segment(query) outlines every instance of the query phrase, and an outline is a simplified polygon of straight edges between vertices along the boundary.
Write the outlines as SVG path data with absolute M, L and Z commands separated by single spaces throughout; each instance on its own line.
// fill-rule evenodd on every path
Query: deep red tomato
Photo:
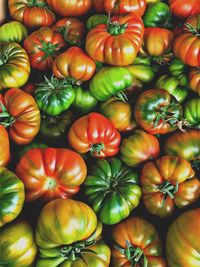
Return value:
M 79 191 L 80 184 L 85 180 L 87 171 L 86 165 L 82 157 L 77 153 L 71 150 L 67 149 L 57 148 L 33 148 L 24 153 L 24 154 L 17 165 L 16 172 L 25 185 L 26 195 L 26 201 L 33 201 L 39 198 L 45 201 L 48 201 L 55 198 L 67 198 Z
M 36 31 L 35 31 L 24 40 L 24 48 L 28 54 L 32 68 L 35 68 L 39 70 L 47 70 L 51 68 L 55 55 L 58 53 L 61 48 L 65 46 L 65 42 L 64 39 L 60 33 L 58 33 L 54 32 L 51 28 L 47 27 L 43 27 Z
M 10 159 L 10 146 L 9 139 L 7 131 L 4 127 L 0 125 L 0 166 L 6 166 Z
M 45 0 L 8 0 L 8 4 L 11 17 L 15 20 L 21 22 L 25 25 L 29 27 L 36 27 L 49 26 L 53 24 L 55 20 L 55 16 L 53 12 L 49 9 Z
M 199 13 L 200 13 L 200 4 L 199 0 L 169 0 L 169 5 L 171 10 L 174 15 L 182 19 L 184 19 L 191 16 L 196 15 Z
M 119 147 L 121 139 L 121 137 L 119 133 L 108 119 L 102 115 L 98 113 L 91 113 L 86 116 L 82 117 L 73 123 L 68 133 L 68 139 L 69 143 L 73 149 L 80 153 L 86 153 L 90 151 L 93 156 L 97 157 L 101 157 L 114 156 L 119 151 Z
M 189 84 L 191 89 L 199 95 L 200 95 L 200 70 L 198 69 L 192 69 L 189 74 Z

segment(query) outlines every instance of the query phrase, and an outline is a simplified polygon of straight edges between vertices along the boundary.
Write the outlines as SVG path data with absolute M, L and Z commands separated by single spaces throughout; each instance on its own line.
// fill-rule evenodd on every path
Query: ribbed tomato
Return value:
M 189 74 L 188 79 L 189 77 L 189 84 L 191 89 L 199 95 L 200 95 L 200 70 L 198 69 L 192 69 Z
M 200 5 L 199 0 L 169 0 L 169 5 L 171 10 L 173 14 L 181 19 L 184 19 L 191 16 L 196 15 L 199 13 L 200 13 Z
M 4 127 L 0 125 L 0 166 L 6 166 L 8 163 L 10 159 L 10 146 L 9 137 L 7 131 Z

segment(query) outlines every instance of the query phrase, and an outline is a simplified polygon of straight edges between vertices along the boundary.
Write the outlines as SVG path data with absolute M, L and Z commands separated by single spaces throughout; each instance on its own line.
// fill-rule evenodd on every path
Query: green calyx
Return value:
M 168 63 L 173 56 L 173 55 L 171 52 L 167 53 L 166 51 L 166 54 L 159 56 L 148 56 L 148 59 L 152 62 L 154 62 L 160 65 L 164 65 Z
M 124 92 L 121 91 L 119 92 L 116 94 L 115 93 L 115 98 L 121 101 L 126 103 L 127 101 L 128 103 L 128 98 Z
M 97 144 L 92 144 L 90 148 L 90 152 L 93 157 L 96 153 L 97 154 L 99 155 L 102 149 L 106 148 L 105 147 L 103 143 L 95 143 Z
M 196 37 L 200 37 L 200 21 L 197 27 L 195 27 L 189 23 L 185 23 L 185 27 L 186 27 L 188 31 L 195 35 Z
M 135 267 L 137 266 L 144 267 L 148 267 L 148 260 L 146 256 L 144 255 L 144 251 L 139 247 L 133 246 L 130 242 L 126 240 L 126 249 L 124 249 L 117 245 L 114 246 L 117 250 L 126 256 L 127 258 L 131 263 L 131 267 Z
M 7 111 L 6 107 L 1 103 L 0 102 L 0 106 L 2 110 L 2 112 L 0 112 L 0 125 L 4 126 L 5 128 L 10 126 L 15 122 L 15 118 L 11 116 L 10 115 Z
M 45 56 L 44 54 L 43 60 L 46 60 L 50 55 L 51 57 L 55 55 L 58 45 L 58 44 L 53 45 L 51 42 L 46 43 L 46 42 L 42 40 L 41 42 L 42 46 L 42 48 L 40 50 L 44 52 Z
M 109 14 L 109 18 L 107 22 L 107 29 L 108 33 L 112 34 L 110 35 L 114 35 L 116 36 L 121 34 L 125 32 L 128 25 L 127 23 L 121 24 L 117 21 L 112 21 L 110 16 Z
M 8 55 L 6 54 L 0 54 L 0 67 L 7 63 L 8 61 Z
M 43 2 L 39 1 L 38 3 L 38 0 L 28 0 L 28 6 L 31 7 L 46 7 L 47 9 L 47 5 L 45 1 Z
M 161 185 L 157 186 L 157 189 L 162 193 L 165 195 L 165 199 L 168 195 L 171 199 L 173 199 L 176 192 L 178 192 L 178 191 L 179 186 L 177 182 L 174 186 L 172 183 L 171 183 L 167 181 L 164 181 Z

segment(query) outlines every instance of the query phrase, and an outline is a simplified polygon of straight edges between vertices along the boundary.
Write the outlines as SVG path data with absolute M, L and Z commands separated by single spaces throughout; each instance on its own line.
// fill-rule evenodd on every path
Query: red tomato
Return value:
M 9 139 L 7 131 L 4 127 L 0 125 L 0 166 L 6 166 L 10 159 L 10 148 Z
M 169 0 L 169 4 L 170 8 L 171 9 L 173 14 L 178 17 L 182 19 L 184 19 L 191 16 L 196 15 L 199 13 L 200 13 L 200 4 L 199 0 Z

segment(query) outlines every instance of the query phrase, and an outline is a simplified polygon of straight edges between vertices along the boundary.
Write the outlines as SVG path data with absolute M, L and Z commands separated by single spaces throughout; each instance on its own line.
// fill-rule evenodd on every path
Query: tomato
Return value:
M 36 242 L 39 247 L 40 256 L 35 266 L 39 267 L 46 266 L 53 267 L 62 266 L 60 265 L 74 267 L 78 266 L 108 267 L 110 260 L 110 248 L 101 241 L 100 241 L 102 229 L 101 223 L 98 223 L 96 216 L 92 209 L 84 203 L 78 201 L 67 199 L 57 199 L 50 202 L 44 206 L 38 218 L 36 230 Z
M 121 97 L 121 91 L 125 90 L 126 88 L 130 86 L 133 80 L 132 76 L 130 72 L 130 71 L 123 67 L 103 67 L 96 73 L 92 79 L 89 84 L 89 89 L 91 93 L 94 97 L 100 101 L 104 101 L 109 99 L 110 98 L 115 95 Z
M 132 120 L 132 112 L 130 103 L 124 102 L 113 97 L 114 98 L 111 98 L 105 102 L 102 103 L 100 107 L 100 112 L 109 119 L 118 131 L 123 132 L 129 131 L 136 127 L 136 123 Z
M 104 0 L 106 1 L 93 0 L 93 2 L 94 6 L 97 11 L 102 12 L 114 14 L 118 15 L 125 14 L 131 12 L 138 14 L 139 16 L 143 16 L 144 13 L 146 8 L 146 0 L 128 0 L 130 1 L 122 0 Z
M 142 20 L 139 15 L 133 14 L 127 14 L 125 15 L 112 17 L 112 19 L 106 24 L 100 24 L 91 29 L 88 33 L 86 37 L 86 46 L 85 48 L 87 52 L 94 60 L 112 65 L 119 66 L 126 66 L 131 64 L 134 60 L 141 46 L 144 32 L 144 26 Z
M 25 266 L 32 266 L 33 263 L 36 256 L 37 250 L 33 235 L 33 231 L 31 227 L 27 222 L 22 220 L 18 220 L 11 223 L 1 228 L 0 229 L 0 261 L 2 266 L 10 266 L 14 267 Z
M 197 129 L 200 129 L 200 98 L 193 98 L 195 99 L 191 99 L 186 102 L 184 108 L 184 118 L 189 124 L 190 127 L 193 127 Z
M 180 83 L 178 79 L 172 76 L 170 76 L 166 74 L 161 76 L 160 77 L 155 84 L 156 88 L 164 89 L 169 93 L 174 96 L 177 101 L 181 103 L 184 101 L 188 94 L 188 90 L 180 85 Z
M 6 0 L 2 0 L 0 3 L 0 25 L 3 24 L 5 19 L 6 19 L 6 14 L 7 16 L 6 11 Z
M 73 123 L 68 133 L 68 141 L 72 148 L 79 153 L 85 153 L 89 152 L 95 157 L 101 157 L 114 156 L 119 150 L 119 146 L 121 139 L 121 137 L 119 133 L 108 119 L 102 115 L 94 112 L 80 118 Z
M 37 85 L 34 93 L 35 99 L 39 108 L 45 113 L 49 115 L 56 116 L 68 109 L 73 102 L 75 97 L 75 93 L 73 88 L 72 86 L 67 79 L 59 80 L 56 78 L 52 76 L 50 80 L 46 77 L 45 76 L 45 81 Z
M 144 219 L 140 217 L 129 217 L 129 218 L 118 224 L 112 228 L 112 238 L 114 243 L 112 247 L 112 258 L 113 266 L 118 267 L 133 266 L 137 267 L 141 266 L 158 267 L 166 267 L 166 263 L 162 257 L 162 251 L 161 242 L 158 234 L 154 226 L 150 223 Z
M 40 137 L 43 141 L 48 143 L 49 144 L 58 146 L 59 145 L 63 143 L 66 138 L 66 132 L 74 120 L 74 116 L 71 110 L 67 110 L 57 116 L 51 116 L 43 114 L 42 116 L 40 129 L 39 132 Z
M 36 27 L 49 26 L 53 24 L 55 20 L 55 16 L 53 12 L 49 9 L 45 0 L 8 0 L 8 5 L 11 17 L 15 20 L 23 23 L 25 26 L 30 27 Z
M 167 62 L 171 59 L 172 55 L 171 51 L 171 47 L 174 37 L 174 36 L 173 32 L 169 30 L 164 28 L 154 27 L 147 27 L 145 29 L 142 48 L 140 50 L 140 54 L 146 57 L 146 56 L 150 56 L 150 58 L 158 63 L 162 64 Z M 156 47 L 155 45 L 156 42 Z
M 90 9 L 92 5 L 92 0 L 81 0 L 77 1 L 65 0 L 45 0 L 52 9 L 54 11 L 58 14 L 62 16 L 67 16 L 65 17 L 72 16 L 81 16 L 86 14 Z
M 123 139 L 120 148 L 121 158 L 123 162 L 127 165 L 131 167 L 133 167 L 145 162 L 150 159 L 154 159 L 158 158 L 160 151 L 160 147 L 158 139 L 154 136 L 142 130 L 136 129 L 133 134 L 128 137 Z
M 199 180 L 195 177 L 195 173 L 188 161 L 182 158 L 173 156 L 164 156 L 155 162 L 149 162 L 145 164 L 142 170 L 141 177 L 141 181 L 143 196 L 144 205 L 149 212 L 160 217 L 164 217 L 168 216 L 172 214 L 175 206 L 182 208 L 189 205 L 194 202 L 199 198 L 200 194 L 200 184 Z
M 179 0 L 169 0 L 169 5 L 171 10 L 173 14 L 174 15 L 180 18 L 180 19 L 184 19 L 191 16 L 196 15 L 199 13 L 200 13 L 200 9 L 199 0 L 183 0 L 185 1 Z
M 95 63 L 83 50 L 78 47 L 72 46 L 64 52 L 62 53 L 54 60 L 53 65 L 53 72 L 56 77 L 62 79 L 66 77 L 72 77 L 77 80 L 86 81 L 92 78 L 96 68 L 96 64 Z
M 0 114 L 0 124 L 10 128 L 8 130 L 10 138 L 17 144 L 24 145 L 30 143 L 38 133 L 40 126 L 40 113 L 35 101 L 33 97 L 20 89 L 12 88 L 7 91 L 4 96 L 4 108 Z
M 22 23 L 16 21 L 12 21 L 7 23 L 6 23 L 1 26 L 0 29 L 0 41 L 7 42 L 16 42 L 20 43 L 26 38 L 28 34 L 27 29 Z
M 188 89 L 188 73 L 187 66 L 180 60 L 176 58 L 175 58 L 171 60 L 169 64 L 169 70 L 170 74 L 174 76 L 177 80 L 178 79 L 180 86 L 187 87 Z
M 87 30 L 89 30 L 100 24 L 106 24 L 109 18 L 107 18 L 109 17 L 103 14 L 96 14 L 91 16 L 87 19 L 86 26 Z
M 189 161 L 193 160 L 200 159 L 200 131 L 191 129 L 184 132 L 176 132 L 171 135 L 166 141 L 164 146 L 164 150 L 167 155 L 172 155 L 176 156 L 181 157 Z
M 47 27 L 43 27 L 36 31 L 35 31 L 24 40 L 24 48 L 28 54 L 30 59 L 31 67 L 40 70 L 46 70 L 51 69 L 54 57 L 65 45 L 65 42 L 61 34 L 54 32 L 51 28 Z
M 6 166 L 10 160 L 10 144 L 8 134 L 6 130 L 3 126 L 0 125 L 0 166 Z
M 79 45 L 83 44 L 83 40 L 85 33 L 85 27 L 83 23 L 83 22 L 76 18 L 64 18 L 59 20 L 52 26 L 52 30 L 62 34 L 63 37 L 65 41 L 71 45 Z
M 193 67 L 197 67 L 200 66 L 200 45 L 199 30 L 200 18 L 200 14 L 197 15 L 193 17 L 189 17 L 186 21 L 185 26 L 182 33 L 175 38 L 173 45 L 173 52 L 175 56 L 179 58 L 182 62 L 188 65 Z
M 125 218 L 129 216 L 130 212 L 138 206 L 141 196 L 141 188 L 140 190 L 138 175 L 129 168 L 122 164 L 122 162 L 117 158 L 111 158 L 107 160 L 103 159 L 99 159 L 94 163 L 90 169 L 87 177 L 84 183 L 85 189 L 85 194 L 88 198 L 88 200 L 99 219 L 102 223 L 111 225 L 119 222 Z
M 134 113 L 135 115 L 135 119 L 139 126 L 148 132 L 152 134 L 165 134 L 176 130 L 182 117 L 182 107 L 176 100 L 173 96 L 169 94 L 166 90 L 162 89 L 151 89 L 141 93 L 135 105 L 135 109 Z
M 200 245 L 199 232 L 200 234 L 200 209 L 194 209 L 183 213 L 173 221 L 169 228 L 167 235 L 166 242 L 166 250 L 168 265 L 170 267 L 174 267 L 178 266 L 185 267 L 196 267 L 200 265 L 200 260 L 198 256 Z
M 27 151 L 22 157 L 16 167 L 16 172 L 20 178 L 24 183 L 26 191 L 26 201 L 32 201 L 36 200 L 40 198 L 45 201 L 60 197 L 61 198 L 66 198 L 78 192 L 80 184 L 83 182 L 86 176 L 87 168 L 84 161 L 80 155 L 73 151 L 68 149 L 54 148 L 34 148 Z
M 189 74 L 189 84 L 191 89 L 199 95 L 200 95 L 200 70 L 196 69 L 192 69 Z
M 29 77 L 30 71 L 30 64 L 28 56 L 26 52 L 18 43 L 14 42 L 0 42 L 0 90 L 6 88 L 16 87 L 20 87 L 24 85 L 27 81 Z
M 48 146 L 46 144 L 39 142 L 34 141 L 27 145 L 22 147 L 19 152 L 18 155 L 18 160 L 20 160 L 20 159 L 25 153 L 27 151 L 33 148 L 47 148 Z

